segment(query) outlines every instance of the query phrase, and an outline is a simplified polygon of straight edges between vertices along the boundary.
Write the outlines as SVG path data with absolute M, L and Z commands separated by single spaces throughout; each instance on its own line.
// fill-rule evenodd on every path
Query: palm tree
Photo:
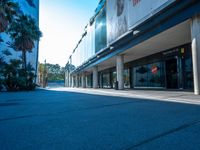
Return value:
M 0 0 L 0 33 L 5 32 L 8 27 L 9 23 L 11 23 L 17 15 L 19 11 L 19 5 L 17 3 L 13 2 L 10 0 Z
M 27 61 L 26 63 L 26 53 L 28 52 L 32 52 L 32 51 L 35 46 L 35 42 L 39 40 L 42 35 L 42 34 L 34 19 L 31 16 L 21 15 L 12 23 L 8 31 L 10 35 L 10 36 L 13 41 L 11 45 L 16 51 L 21 51 L 22 53 L 22 58 L 23 66 L 26 72 Z

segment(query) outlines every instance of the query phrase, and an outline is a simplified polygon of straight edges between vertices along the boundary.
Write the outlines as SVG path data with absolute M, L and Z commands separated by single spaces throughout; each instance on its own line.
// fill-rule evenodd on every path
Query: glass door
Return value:
M 165 65 L 166 71 L 166 85 L 168 89 L 178 89 L 178 73 L 177 62 L 177 58 L 171 58 L 173 59 L 166 60 L 165 64 L 166 66 Z

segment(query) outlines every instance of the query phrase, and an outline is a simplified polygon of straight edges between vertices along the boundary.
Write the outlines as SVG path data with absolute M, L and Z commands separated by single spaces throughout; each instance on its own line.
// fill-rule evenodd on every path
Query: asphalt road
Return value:
M 34 92 L 4 93 L 0 93 L 0 150 L 200 150 L 200 106 L 196 105 L 175 103 L 154 101 L 150 100 L 136 99 L 94 95 L 68 92 L 38 90 Z

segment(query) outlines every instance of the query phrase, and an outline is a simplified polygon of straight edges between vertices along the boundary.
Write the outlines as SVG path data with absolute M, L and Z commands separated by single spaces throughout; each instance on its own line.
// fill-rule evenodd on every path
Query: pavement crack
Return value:
M 127 148 L 121 150 L 134 150 L 132 149 L 137 148 L 151 142 L 161 138 L 163 137 L 177 132 L 183 130 L 187 128 L 189 128 L 200 123 L 200 120 L 198 120 L 196 121 L 182 125 L 178 127 L 162 133 L 154 136 L 145 140 L 142 141 L 138 143 Z

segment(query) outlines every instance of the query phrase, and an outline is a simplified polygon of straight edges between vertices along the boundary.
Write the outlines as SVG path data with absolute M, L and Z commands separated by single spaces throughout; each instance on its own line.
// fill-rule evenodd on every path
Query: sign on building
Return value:
M 108 29 L 107 35 L 108 43 L 110 43 L 114 41 L 119 37 L 125 33 L 128 29 L 128 5 L 128 0 L 107 0 L 107 31 Z
M 157 13 L 170 4 L 176 0 L 107 0 L 106 6 L 107 8 L 107 33 L 108 45 L 117 39 L 124 34 L 129 30 L 141 23 L 143 22 Z
M 173 0 L 128 0 L 128 19 L 128 27 L 131 28 L 141 23 L 155 14 L 173 2 L 175 1 Z

